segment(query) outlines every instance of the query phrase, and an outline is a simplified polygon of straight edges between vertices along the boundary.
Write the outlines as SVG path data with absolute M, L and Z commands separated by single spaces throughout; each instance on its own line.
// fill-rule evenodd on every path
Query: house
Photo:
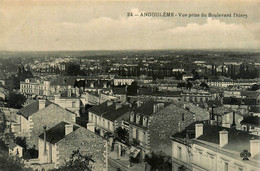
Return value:
M 36 102 L 32 103 L 27 106 L 23 108 L 18 112 L 20 116 L 20 123 L 21 127 L 20 132 L 20 136 L 24 136 L 28 138 L 28 143 L 30 146 L 34 146 L 38 147 L 37 144 L 38 143 L 37 139 L 38 135 L 42 133 L 42 130 L 43 126 L 47 126 L 47 128 L 50 128 L 59 123 L 62 121 L 74 123 L 76 122 L 76 114 L 53 103 L 47 100 L 46 100 L 40 99 L 42 100 L 37 100 Z
M 9 96 L 9 91 L 4 85 L 0 84 L 0 101 L 5 101 Z
M 172 160 L 173 170 L 177 170 L 182 168 L 188 171 L 203 171 L 207 170 L 214 171 L 255 171 L 259 170 L 260 140 L 258 136 L 252 135 L 247 132 L 237 130 L 234 128 L 225 128 L 220 126 L 208 124 L 207 122 L 203 122 L 199 123 L 198 122 L 188 125 L 184 130 L 180 132 L 175 134 L 171 137 L 172 141 Z M 250 151 L 251 157 L 250 157 L 249 153 Z
M 42 127 L 42 131 L 43 133 L 38 136 L 38 141 L 39 157 L 38 157 L 40 164 L 50 164 L 50 163 L 54 164 L 56 168 L 65 164 L 66 160 L 67 162 L 74 151 L 79 150 L 80 154 L 85 155 L 92 156 L 92 160 L 95 162 L 89 162 L 93 166 L 93 170 L 104 171 L 108 169 L 106 140 L 90 131 L 85 128 L 78 125 L 65 122 L 61 122 L 46 130 L 46 127 Z
M 88 110 L 89 122 L 89 123 L 93 123 L 95 126 L 95 130 L 100 133 L 101 137 L 102 136 L 107 132 L 109 132 L 114 133 L 114 132 L 118 127 L 122 127 L 122 122 L 129 119 L 130 106 L 129 105 L 125 105 L 121 103 L 109 101 L 103 103 L 93 107 Z
M 68 89 L 68 95 L 65 97 L 63 97 L 59 94 L 54 95 L 54 100 L 53 102 L 64 108 L 69 110 L 75 113 L 78 118 L 80 115 L 80 111 L 81 107 L 80 98 L 78 97 L 72 97 L 71 94 L 70 89 Z
M 144 159 L 145 155 L 151 152 L 156 152 L 161 151 L 167 155 L 171 157 L 171 142 L 169 138 L 171 136 L 171 132 L 177 132 L 183 129 L 188 125 L 196 120 L 206 120 L 209 116 L 207 112 L 203 113 L 200 109 L 199 112 L 194 113 L 190 111 L 191 109 L 184 105 L 165 103 L 149 100 L 135 109 L 132 110 L 130 114 L 129 131 L 130 129 L 129 137 L 130 141 L 134 147 L 140 149 L 140 155 L 138 155 L 140 160 Z M 195 108 L 191 110 L 196 111 Z
M 132 77 L 124 77 L 118 76 L 116 77 L 115 77 L 113 81 L 114 81 L 114 86 L 129 85 L 133 84 L 131 83 L 134 82 L 136 78 Z
M 13 142 L 11 142 L 7 145 L 9 150 L 9 155 L 13 155 L 16 156 L 16 155 L 20 157 L 23 157 L 24 148 L 17 144 Z
M 247 116 L 241 121 L 242 129 L 245 131 L 247 131 L 251 133 L 256 135 L 260 135 L 260 120 L 259 116 Z
M 233 110 L 229 108 L 227 108 L 223 106 L 218 106 L 220 107 L 216 107 L 212 109 L 211 110 L 211 116 L 213 112 L 214 117 L 210 119 L 213 120 L 214 120 L 219 124 L 224 127 L 231 128 L 229 127 L 235 126 L 236 128 L 241 130 L 242 128 L 241 124 L 240 123 L 243 119 L 244 118 L 240 111 L 241 110 Z

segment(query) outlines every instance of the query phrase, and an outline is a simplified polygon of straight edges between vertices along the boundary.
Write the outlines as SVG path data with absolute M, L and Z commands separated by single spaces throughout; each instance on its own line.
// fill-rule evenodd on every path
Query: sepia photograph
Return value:
M 0 0 L 0 171 L 260 171 L 260 0 L 170 0 L 166 1 L 132 0 Z

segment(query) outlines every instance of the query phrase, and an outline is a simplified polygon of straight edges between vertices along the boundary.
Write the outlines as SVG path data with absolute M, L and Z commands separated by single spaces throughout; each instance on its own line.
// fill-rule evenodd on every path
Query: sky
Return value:
M 153 1 L 104 1 L 64 0 L 60 1 L 56 0 L 0 0 L 0 51 L 49 51 L 72 50 L 138 50 L 161 49 L 260 49 L 260 3 L 253 0 L 225 0 L 213 1 L 195 0 Z M 185 13 L 190 14 L 195 13 L 199 14 L 204 13 L 230 13 L 247 14 L 247 18 L 241 17 L 235 17 L 227 18 L 217 17 L 213 18 L 207 17 L 196 17 L 192 18 L 182 17 L 162 18 L 164 17 L 138 17 L 140 16 L 127 17 L 128 12 L 135 14 L 139 14 L 147 12 L 164 12 Z

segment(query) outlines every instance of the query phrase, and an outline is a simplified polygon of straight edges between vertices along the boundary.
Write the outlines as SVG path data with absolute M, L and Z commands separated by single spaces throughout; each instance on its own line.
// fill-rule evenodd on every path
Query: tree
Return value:
M 186 86 L 188 88 L 186 89 L 191 89 L 193 85 L 190 81 L 189 81 Z
M 129 136 L 128 131 L 125 129 L 121 127 L 119 127 L 115 130 L 116 136 L 119 140 L 121 140 L 125 142 Z
M 53 171 L 80 171 L 78 170 L 91 171 L 93 168 L 92 163 L 94 163 L 94 160 L 93 160 L 91 155 L 84 155 L 80 153 L 79 149 L 75 151 L 73 151 L 72 155 L 71 155 L 69 160 L 62 166 L 61 166 L 57 169 L 53 169 Z
M 71 63 L 69 64 L 68 65 L 66 69 L 66 75 L 69 76 L 76 76 L 80 75 L 81 71 L 80 70 L 80 65 Z
M 9 97 L 7 103 L 7 107 L 15 108 L 18 109 L 22 108 L 22 107 L 26 100 L 26 97 L 25 96 L 21 94 L 17 94 L 13 92 L 12 91 L 9 95 Z
M 149 164 L 151 168 L 150 170 L 152 171 L 159 170 L 170 171 L 172 170 L 171 159 L 170 157 L 162 154 L 163 153 L 156 154 L 152 152 L 150 155 L 146 155 L 144 161 L 148 163 L 146 164 Z
M 134 83 L 133 81 L 131 85 L 127 87 L 127 95 L 136 95 L 137 94 L 138 86 L 136 81 L 134 81 Z
M 207 89 L 210 87 L 204 82 L 203 81 L 200 85 L 200 87 Z

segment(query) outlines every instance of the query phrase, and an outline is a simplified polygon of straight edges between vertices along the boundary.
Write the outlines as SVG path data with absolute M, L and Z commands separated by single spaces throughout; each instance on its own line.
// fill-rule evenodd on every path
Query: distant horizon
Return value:
M 260 51 L 260 48 L 256 49 L 252 48 L 247 49 L 245 48 L 229 48 L 231 49 L 225 48 L 220 48 L 210 49 L 203 48 L 199 49 L 187 48 L 180 48 L 176 49 L 125 49 L 115 50 L 103 49 L 99 50 L 97 49 L 91 50 L 85 49 L 87 50 L 0 50 L 0 52 L 79 52 L 96 51 L 113 51 L 117 52 L 122 51 L 172 51 L 170 50 L 175 51 L 189 50 L 200 51 L 252 51 L 250 50 L 256 51 Z

